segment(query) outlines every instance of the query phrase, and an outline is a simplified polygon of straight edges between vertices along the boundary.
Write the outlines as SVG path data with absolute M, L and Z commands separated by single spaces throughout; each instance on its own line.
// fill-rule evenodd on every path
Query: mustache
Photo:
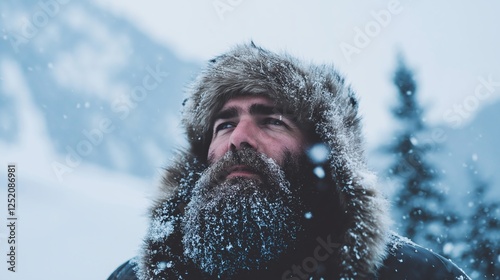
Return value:
M 258 175 L 262 176 L 266 175 L 269 164 L 268 165 L 268 161 L 273 159 L 268 158 L 264 155 L 250 148 L 245 148 L 235 151 L 231 150 L 227 152 L 224 156 L 215 162 L 211 164 L 209 168 L 212 172 L 211 173 L 210 180 L 220 182 L 218 181 L 223 181 L 236 166 L 244 166 L 244 169 L 252 172 Z

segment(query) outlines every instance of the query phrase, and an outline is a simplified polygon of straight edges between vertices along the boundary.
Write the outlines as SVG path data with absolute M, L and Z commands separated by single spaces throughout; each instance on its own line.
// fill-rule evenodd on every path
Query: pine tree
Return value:
M 463 254 L 462 261 L 468 268 L 473 279 L 500 279 L 500 205 L 499 201 L 488 200 L 488 193 L 490 186 L 486 181 L 479 177 L 478 173 L 472 165 L 470 173 L 474 188 L 468 205 L 472 209 L 471 214 L 468 220 L 468 226 L 469 232 L 466 239 L 467 249 Z
M 385 150 L 395 158 L 389 169 L 389 177 L 399 184 L 400 188 L 395 195 L 395 205 L 402 217 L 397 217 L 400 232 L 416 242 L 442 253 L 443 245 L 448 241 L 447 227 L 456 221 L 456 215 L 451 213 L 445 206 L 446 197 L 439 187 L 438 175 L 435 166 L 429 162 L 427 158 L 429 153 L 435 150 L 433 143 L 425 143 L 424 139 L 429 133 L 429 129 L 423 119 L 424 111 L 417 99 L 417 84 L 414 79 L 412 70 L 407 67 L 402 57 L 400 55 L 393 81 L 397 89 L 398 103 L 391 111 L 402 127 L 397 131 L 392 144 Z

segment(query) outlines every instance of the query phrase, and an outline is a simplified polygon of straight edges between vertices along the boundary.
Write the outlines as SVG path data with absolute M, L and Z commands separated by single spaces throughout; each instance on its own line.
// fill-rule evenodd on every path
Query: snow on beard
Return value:
M 295 247 L 298 237 L 303 230 L 300 220 L 302 203 L 299 193 L 302 186 L 296 177 L 299 173 L 299 160 L 286 151 L 283 169 L 273 160 L 249 148 L 234 152 L 230 151 L 224 157 L 207 168 L 193 189 L 193 197 L 186 209 L 185 216 L 183 244 L 186 256 L 208 274 L 220 277 L 230 277 L 248 271 L 266 269 L 270 263 L 279 259 L 282 255 Z M 245 165 L 259 175 L 259 179 L 236 177 L 225 180 L 228 168 L 237 165 Z

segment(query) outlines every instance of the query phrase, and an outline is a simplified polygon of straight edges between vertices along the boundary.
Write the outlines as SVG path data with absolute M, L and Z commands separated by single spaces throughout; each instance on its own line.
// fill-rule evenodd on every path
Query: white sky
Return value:
M 182 58 L 203 62 L 237 44 L 252 39 L 259 45 L 275 51 L 285 50 L 303 59 L 334 64 L 344 73 L 357 91 L 361 99 L 361 108 L 365 121 L 365 130 L 369 146 L 377 145 L 391 130 L 388 107 L 395 102 L 395 92 L 390 80 L 395 66 L 395 55 L 397 50 L 402 50 L 408 62 L 416 71 L 421 101 L 429 108 L 429 118 L 434 122 L 450 123 L 442 116 L 449 110 L 453 110 L 454 106 L 470 102 L 480 77 L 500 82 L 500 39 L 498 35 L 500 24 L 500 2 L 488 0 L 472 1 L 389 1 L 299 1 L 282 0 L 274 1 L 255 0 L 251 1 L 241 0 L 177 1 L 173 4 L 157 0 L 133 1 L 111 0 L 93 0 L 102 7 L 121 17 L 125 17 L 159 42 L 171 48 Z M 340 44 L 349 44 L 355 47 L 356 28 L 372 30 L 369 45 L 359 48 L 360 52 L 350 56 L 350 63 L 340 49 Z M 391 6 L 396 7 L 384 26 L 375 23 L 375 15 L 382 10 L 388 11 Z M 478 99 L 479 108 L 493 101 L 500 96 L 500 86 L 486 98 Z M 471 116 L 478 110 L 475 106 L 468 106 Z M 464 123 L 472 117 L 462 117 Z M 221 7 L 218 12 L 215 6 Z

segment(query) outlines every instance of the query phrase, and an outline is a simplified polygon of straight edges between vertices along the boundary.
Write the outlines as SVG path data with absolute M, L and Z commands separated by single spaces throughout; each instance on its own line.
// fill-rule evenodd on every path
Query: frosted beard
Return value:
M 186 207 L 183 242 L 185 255 L 204 271 L 211 275 L 225 278 L 250 271 L 265 270 L 270 263 L 277 260 L 285 253 L 293 250 L 303 229 L 300 220 L 303 215 L 300 191 L 302 187 L 299 177 L 299 159 L 287 152 L 283 169 L 271 159 L 250 149 L 244 149 L 236 152 L 228 152 L 224 157 L 207 168 L 193 189 L 193 198 Z M 254 172 L 259 175 L 258 179 L 239 177 L 225 179 L 229 168 L 236 165 L 246 165 Z

